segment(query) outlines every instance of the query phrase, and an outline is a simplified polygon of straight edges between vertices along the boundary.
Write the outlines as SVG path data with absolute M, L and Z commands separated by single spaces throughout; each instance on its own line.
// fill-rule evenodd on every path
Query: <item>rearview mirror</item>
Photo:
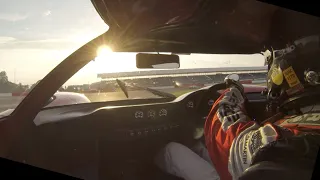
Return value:
M 154 54 L 138 53 L 136 56 L 136 67 L 139 68 L 143 69 L 145 68 L 164 69 L 172 69 L 179 68 L 180 66 L 179 56 L 178 55 L 158 54 Z

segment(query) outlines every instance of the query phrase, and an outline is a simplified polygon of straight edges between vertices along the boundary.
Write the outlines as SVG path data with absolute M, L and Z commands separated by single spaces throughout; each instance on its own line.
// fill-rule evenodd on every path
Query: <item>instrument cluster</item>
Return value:
M 164 117 L 168 115 L 168 110 L 164 108 L 160 108 L 162 109 L 150 109 L 145 111 L 141 110 L 139 110 L 135 111 L 134 116 L 135 119 L 143 119 L 147 118 L 150 119 L 154 119 L 158 117 Z
M 134 139 L 139 138 L 143 138 L 153 136 L 164 135 L 169 134 L 173 132 L 177 129 L 181 128 L 181 121 L 180 123 L 181 118 L 177 118 L 177 114 L 186 114 L 178 110 L 181 110 L 175 106 L 179 103 L 165 106 L 161 105 L 157 105 L 145 106 L 139 107 L 133 111 L 125 113 L 123 117 L 126 117 L 128 123 L 125 125 L 122 123 L 121 127 L 113 129 L 114 134 L 113 138 L 116 137 L 116 139 L 122 139 L 126 140 L 134 138 Z

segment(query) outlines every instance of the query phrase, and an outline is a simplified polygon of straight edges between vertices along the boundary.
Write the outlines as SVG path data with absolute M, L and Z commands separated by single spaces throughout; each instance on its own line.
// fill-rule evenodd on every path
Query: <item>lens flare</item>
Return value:
M 104 45 L 100 47 L 99 47 L 97 51 L 97 57 L 105 57 L 111 54 L 113 51 L 111 47 Z

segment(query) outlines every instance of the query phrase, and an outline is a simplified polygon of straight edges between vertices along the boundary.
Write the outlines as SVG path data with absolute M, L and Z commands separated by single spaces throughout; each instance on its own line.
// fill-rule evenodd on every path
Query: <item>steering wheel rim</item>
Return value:
M 224 82 L 222 83 L 218 83 L 213 85 L 206 90 L 201 97 L 196 106 L 196 108 L 198 111 L 201 106 L 199 105 L 203 104 L 204 99 L 213 92 L 218 92 L 216 91 L 222 90 L 227 88 L 226 84 Z

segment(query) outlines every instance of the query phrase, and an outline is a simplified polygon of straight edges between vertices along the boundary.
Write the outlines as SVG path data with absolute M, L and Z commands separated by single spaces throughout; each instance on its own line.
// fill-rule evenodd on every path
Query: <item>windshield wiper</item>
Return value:
M 149 88 L 145 87 L 138 86 L 133 84 L 132 84 L 128 85 L 128 86 L 139 89 L 144 90 L 145 90 L 152 93 L 153 94 L 161 97 L 170 98 L 176 98 L 176 96 L 172 94 L 165 92 Z M 126 83 L 125 83 L 120 80 L 116 79 L 117 82 L 121 89 L 125 94 L 127 97 L 128 99 L 128 92 L 126 87 Z
M 122 91 L 123 91 L 127 98 L 129 97 L 128 94 L 128 92 L 126 86 L 124 82 L 117 79 L 116 80 L 116 81 Z

